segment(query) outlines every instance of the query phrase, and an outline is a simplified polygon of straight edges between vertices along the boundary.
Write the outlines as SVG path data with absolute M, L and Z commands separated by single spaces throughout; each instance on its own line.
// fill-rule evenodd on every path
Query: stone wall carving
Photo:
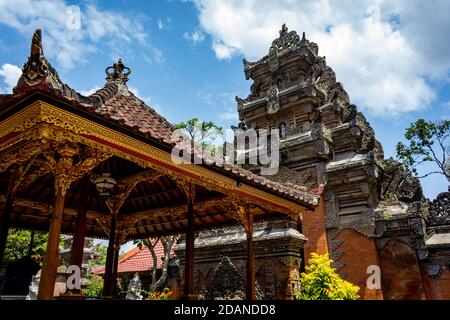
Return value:
M 448 192 L 444 192 L 439 194 L 434 201 L 429 202 L 429 223 L 432 225 L 441 225 L 445 224 L 450 225 L 450 186 Z
M 214 300 L 241 300 L 245 299 L 245 280 L 237 268 L 228 257 L 224 256 L 215 269 L 211 280 L 199 294 L 199 299 Z M 256 296 L 258 300 L 262 299 L 262 293 L 257 284 L 256 292 Z

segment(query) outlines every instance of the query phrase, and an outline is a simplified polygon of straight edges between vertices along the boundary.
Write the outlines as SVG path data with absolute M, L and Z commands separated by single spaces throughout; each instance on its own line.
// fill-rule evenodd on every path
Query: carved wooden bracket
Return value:
M 184 193 L 187 199 L 190 200 L 195 201 L 195 185 L 192 183 L 186 180 L 182 179 L 176 179 L 175 182 L 180 190 Z
M 161 173 L 154 171 L 148 171 L 143 173 L 142 173 L 122 179 L 118 184 L 118 192 L 107 200 L 106 204 L 112 214 L 117 214 L 120 209 L 123 205 L 130 194 L 138 183 L 145 181 L 152 183 L 157 180 L 163 175 Z
M 228 200 L 223 206 L 227 211 L 237 222 L 243 226 L 247 234 L 253 234 L 253 218 L 255 206 L 247 202 L 240 199 L 237 199 L 230 197 L 226 200 Z

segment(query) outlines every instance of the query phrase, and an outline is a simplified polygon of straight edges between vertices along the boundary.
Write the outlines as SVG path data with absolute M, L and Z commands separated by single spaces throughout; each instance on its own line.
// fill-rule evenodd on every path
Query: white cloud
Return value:
M 153 49 L 152 47 L 153 57 L 154 61 L 158 64 L 160 64 L 164 62 L 165 60 L 163 53 L 159 48 L 154 47 Z
M 85 96 L 89 96 L 96 92 L 98 90 L 102 88 L 101 86 L 94 86 L 93 88 L 86 90 L 80 90 L 79 93 Z
M 59 65 L 66 70 L 72 68 L 78 63 L 85 63 L 89 55 L 97 51 L 100 40 L 107 43 L 109 48 L 112 48 L 114 56 L 119 56 L 131 45 L 135 43 L 143 46 L 147 45 L 148 35 L 144 29 L 140 16 L 121 13 L 110 10 L 101 10 L 91 3 L 81 7 L 81 29 L 67 28 L 68 19 L 71 19 L 69 6 L 64 0 L 46 1 L 18 0 L 16 1 L 0 1 L 0 23 L 13 28 L 23 35 L 30 38 L 36 27 L 41 27 L 43 31 L 44 50 L 48 58 L 54 58 Z
M 158 19 L 157 21 L 157 25 L 159 30 L 162 30 L 170 28 L 172 22 L 170 18 L 165 18 L 167 19 Z
M 12 89 L 17 85 L 18 80 L 22 73 L 22 71 L 18 66 L 11 64 L 7 63 L 2 65 L 0 69 L 0 77 L 2 77 L 3 82 L 5 86 L 3 90 L 3 86 L 0 86 L 0 91 L 3 92 L 8 93 L 12 93 Z
M 216 102 L 212 93 L 206 91 L 201 89 L 199 89 L 195 94 L 200 100 L 209 105 L 212 105 L 216 103 Z
M 195 30 L 191 32 L 184 32 L 183 34 L 183 38 L 193 43 L 194 45 L 198 43 L 203 41 L 205 38 L 205 36 L 202 31 L 195 29 L 197 30 Z
M 201 29 L 213 37 L 211 45 L 218 59 L 229 59 L 241 53 L 249 60 L 256 60 L 267 54 L 272 40 L 278 37 L 278 31 L 282 23 L 286 23 L 289 28 L 301 32 L 305 31 L 308 39 L 319 44 L 319 54 L 327 57 L 327 62 L 336 72 L 338 80 L 343 83 L 353 102 L 377 115 L 395 115 L 428 107 L 437 97 L 427 79 L 440 80 L 449 78 L 450 64 L 450 42 L 444 40 L 442 30 L 450 30 L 450 20 L 447 15 L 450 10 L 450 1 L 436 0 L 431 4 L 427 2 L 403 0 L 397 1 L 379 0 L 343 1 L 313 0 L 302 1 L 296 0 L 268 1 L 240 0 L 217 1 L 209 0 L 195 0 Z
M 239 121 L 238 114 L 235 109 L 236 108 L 228 107 L 226 110 L 226 112 L 219 113 L 219 119 L 225 121 Z

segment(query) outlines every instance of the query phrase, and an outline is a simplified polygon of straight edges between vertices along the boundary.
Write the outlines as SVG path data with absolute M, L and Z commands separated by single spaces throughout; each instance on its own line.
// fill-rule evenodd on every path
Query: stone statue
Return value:
M 280 132 L 279 134 L 281 139 L 283 139 L 287 137 L 287 127 L 285 122 L 282 122 L 280 125 L 279 130 L 280 128 Z
M 32 278 L 31 284 L 30 284 L 29 288 L 29 292 L 27 296 L 26 295 L 26 300 L 37 300 L 38 293 L 39 289 L 40 278 L 41 274 L 41 270 L 39 270 Z
M 128 286 L 128 292 L 125 299 L 128 300 L 141 300 L 144 298 L 141 294 L 142 287 L 142 283 L 138 274 L 136 272 L 133 278 L 130 282 Z

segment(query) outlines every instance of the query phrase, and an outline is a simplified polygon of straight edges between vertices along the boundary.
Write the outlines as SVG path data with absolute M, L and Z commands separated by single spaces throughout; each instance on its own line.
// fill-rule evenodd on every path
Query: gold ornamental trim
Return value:
M 0 140 L 8 135 L 15 135 L 0 144 L 0 152 L 17 143 L 25 140 L 56 141 L 66 141 L 82 143 L 97 149 L 134 162 L 145 168 L 150 168 L 164 173 L 179 181 L 186 181 L 230 195 L 247 198 L 258 204 L 274 210 L 298 216 L 303 214 L 307 210 L 306 206 L 301 205 L 243 183 L 238 187 L 235 180 L 194 164 L 177 164 L 172 161 L 171 154 L 138 140 L 75 114 L 42 101 L 37 101 L 0 123 Z

